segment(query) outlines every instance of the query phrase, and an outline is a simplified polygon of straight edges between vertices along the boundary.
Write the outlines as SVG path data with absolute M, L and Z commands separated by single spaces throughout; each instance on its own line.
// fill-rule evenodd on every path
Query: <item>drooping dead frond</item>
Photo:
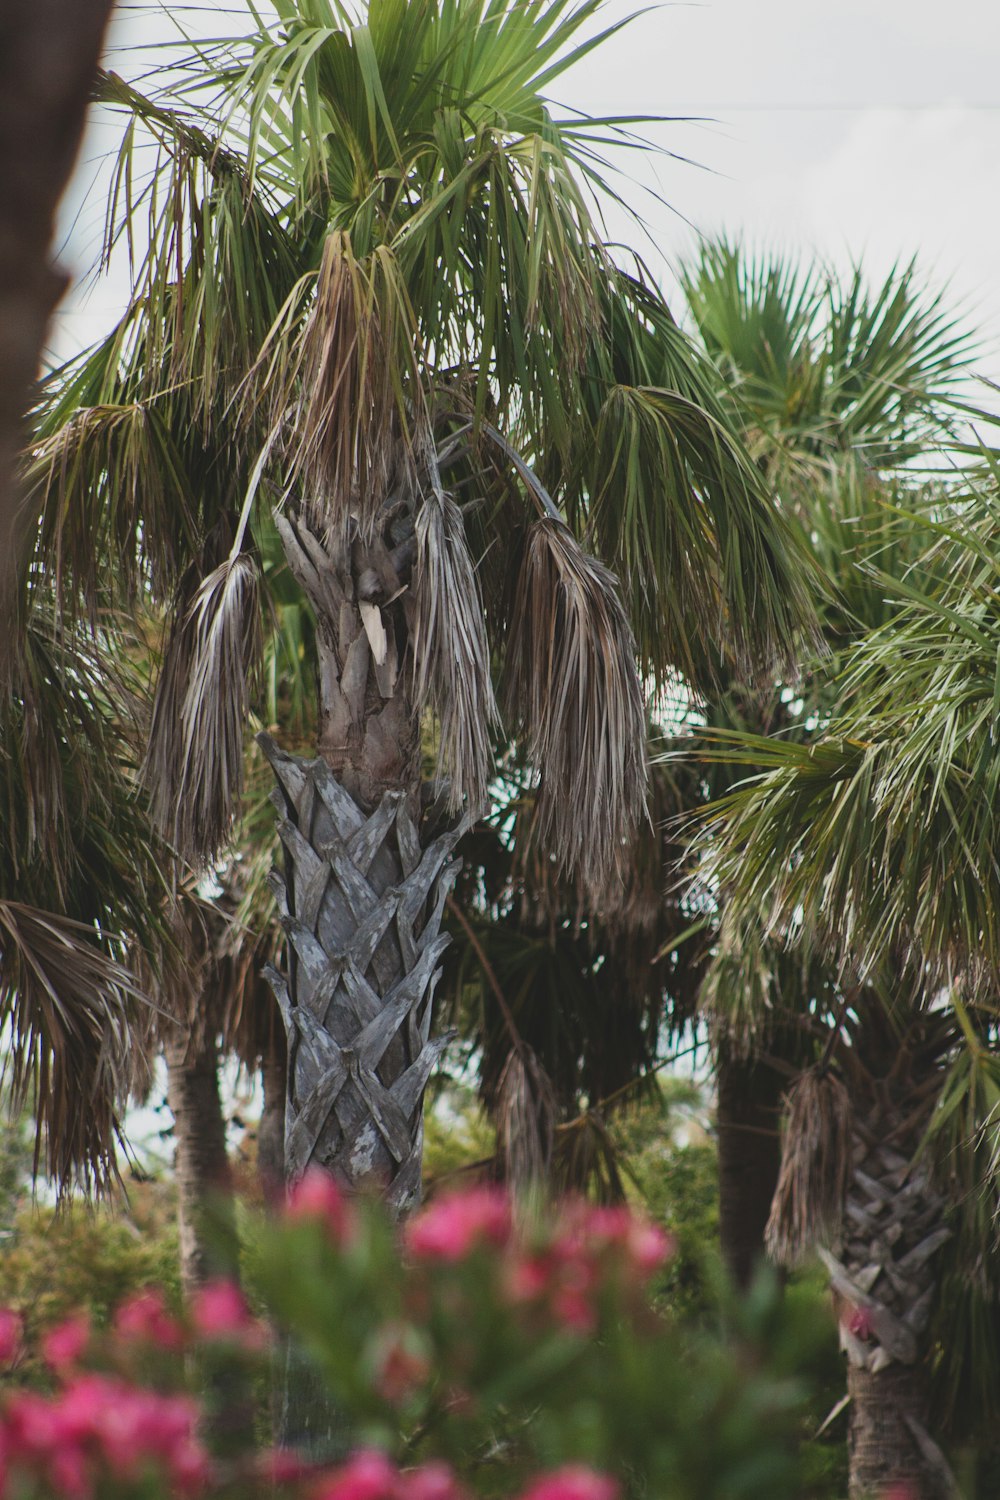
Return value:
M 497 1133 L 497 1148 L 504 1165 L 505 1181 L 514 1192 L 547 1183 L 551 1164 L 557 1106 L 553 1085 L 539 1059 L 530 1047 L 523 1043 L 510 1051 L 501 1075 L 493 1110 Z
M 145 771 L 154 819 L 183 858 L 199 863 L 218 851 L 225 844 L 242 783 L 243 747 L 249 708 L 250 680 L 261 655 L 257 567 L 244 552 L 220 565 L 203 580 L 187 613 L 170 638 L 157 686 Z
M 613 574 L 584 551 L 566 526 L 547 517 L 534 522 L 527 537 L 511 608 L 506 700 L 511 721 L 520 723 L 527 733 L 531 758 L 541 777 L 538 796 L 538 835 L 568 871 L 578 873 L 596 900 L 617 879 L 626 847 L 643 808 L 647 784 L 645 708 L 636 667 L 635 647 Z
M 796 1082 L 788 1096 L 780 1173 L 764 1238 L 769 1255 L 778 1265 L 793 1266 L 816 1245 L 835 1246 L 838 1240 L 852 1162 L 852 1116 L 849 1092 L 834 1074 L 816 1068 L 806 1071 Z
M 88 1187 L 105 1188 L 116 1175 L 114 1152 L 119 1117 L 134 1079 L 132 1061 L 132 1025 L 142 998 L 133 977 L 98 945 L 94 928 L 16 902 L 0 901 L 0 1021 L 7 1029 L 9 1044 L 6 1065 L 15 1109 L 31 1098 L 37 1124 L 35 1166 L 65 1188 L 78 1179 Z
M 443 492 L 434 462 L 431 458 L 430 488 L 416 516 L 416 562 L 413 585 L 415 616 L 412 633 L 415 701 L 432 707 L 440 723 L 440 759 L 450 778 L 449 808 L 457 814 L 465 807 L 471 817 L 479 817 L 486 807 L 494 760 L 490 730 L 499 720 L 492 684 L 489 643 L 481 594 L 466 539 L 461 511 L 451 496 Z
M 265 347 L 260 363 L 271 362 L 263 383 L 274 387 L 279 424 L 290 409 L 295 412 L 288 452 L 294 474 L 301 479 L 308 502 L 307 518 L 322 531 L 343 525 L 354 515 L 364 537 L 371 537 L 396 465 L 399 427 L 420 404 L 420 388 L 413 378 L 416 342 L 413 313 L 391 249 L 381 245 L 364 262 L 354 255 L 349 234 L 334 231 L 325 242 L 312 306 L 303 328 L 287 349 Z

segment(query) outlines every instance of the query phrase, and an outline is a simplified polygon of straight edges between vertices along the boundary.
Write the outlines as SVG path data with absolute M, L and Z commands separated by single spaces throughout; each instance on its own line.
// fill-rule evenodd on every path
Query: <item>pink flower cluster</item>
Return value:
M 196 1435 L 197 1407 L 187 1397 L 161 1395 L 108 1376 L 91 1374 L 73 1377 L 53 1397 L 26 1391 L 15 1393 L 6 1404 L 0 1423 L 0 1476 L 19 1475 L 47 1482 L 59 1496 L 72 1500 L 95 1500 L 102 1492 L 102 1479 L 134 1480 L 151 1471 L 162 1477 L 174 1496 L 197 1495 L 209 1478 L 209 1460 Z
M 508 1262 L 505 1279 L 507 1294 L 515 1303 L 543 1305 L 558 1321 L 577 1332 L 588 1333 L 596 1326 L 600 1290 L 612 1276 L 624 1277 L 628 1283 L 641 1284 L 673 1254 L 673 1241 L 657 1226 L 622 1208 L 593 1207 L 578 1201 L 567 1205 L 546 1238 L 537 1244 L 516 1250 Z
M 420 1212 L 406 1225 L 405 1243 L 411 1255 L 418 1259 L 454 1262 L 464 1259 L 474 1250 L 488 1246 L 505 1246 L 510 1239 L 513 1225 L 510 1204 L 505 1194 L 493 1188 L 475 1188 L 464 1192 L 445 1194 Z
M 376 1450 L 362 1450 L 352 1456 L 346 1464 L 322 1481 L 314 1493 L 313 1500 L 463 1500 L 463 1491 L 447 1465 L 435 1462 L 410 1470 L 400 1470 L 382 1453 Z M 583 1466 L 569 1465 L 535 1479 L 521 1495 L 518 1500 L 617 1500 L 619 1488 L 614 1479 Z
M 356 1210 L 328 1173 L 311 1167 L 289 1193 L 286 1206 L 286 1218 L 290 1221 L 316 1221 L 324 1227 L 333 1242 L 338 1245 L 346 1244 L 355 1236 L 357 1228 Z

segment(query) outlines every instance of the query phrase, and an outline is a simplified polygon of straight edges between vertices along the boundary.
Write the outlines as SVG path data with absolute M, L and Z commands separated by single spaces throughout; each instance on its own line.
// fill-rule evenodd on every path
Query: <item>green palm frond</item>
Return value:
M 848 658 L 838 716 L 812 744 L 744 737 L 715 734 L 721 756 L 761 772 L 709 811 L 709 821 L 720 835 L 718 877 L 777 927 L 796 926 L 821 932 L 840 955 L 867 969 L 886 952 L 917 955 L 945 973 L 950 965 L 987 984 L 1000 956 L 1000 888 L 994 811 L 1000 780 L 1000 758 L 995 754 L 1000 648 L 995 608 L 997 502 L 986 486 L 953 498 L 950 515 L 931 523 L 938 538 L 926 569 L 896 580 L 880 575 L 881 589 L 896 602 L 890 622 L 861 640 Z
M 101 650 L 91 636 L 57 627 L 43 599 L 34 599 L 12 662 L 10 682 L 0 704 L 0 1023 L 6 1027 L 15 1100 L 32 1099 L 39 1132 L 35 1163 L 64 1186 L 78 1178 L 104 1186 L 113 1175 L 118 1120 L 131 1086 L 141 1081 L 153 1013 L 131 971 L 135 948 L 142 949 L 147 970 L 170 957 L 160 856 L 127 764 L 132 702 L 124 656 L 117 677 L 109 669 L 112 623 L 102 626 Z

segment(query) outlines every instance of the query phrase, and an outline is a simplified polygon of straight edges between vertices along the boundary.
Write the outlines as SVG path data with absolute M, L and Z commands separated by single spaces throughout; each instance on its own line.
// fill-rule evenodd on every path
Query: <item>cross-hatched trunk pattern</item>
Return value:
M 927 1165 L 913 1156 L 914 1141 L 901 1139 L 898 1112 L 880 1102 L 865 1116 L 855 1118 L 853 1166 L 845 1205 L 842 1245 L 839 1258 L 821 1249 L 840 1308 L 840 1339 L 849 1364 L 850 1500 L 877 1494 L 889 1482 L 909 1481 L 920 1500 L 933 1500 L 949 1491 L 945 1462 L 925 1430 L 924 1341 L 936 1288 L 935 1255 L 951 1233 L 945 1224 L 946 1198 L 933 1184 Z
M 422 847 L 412 794 L 386 790 L 372 813 L 366 815 L 321 759 L 310 761 L 284 753 L 265 735 L 260 740 L 279 782 L 275 793 L 286 876 L 272 878 L 289 944 L 289 975 L 266 971 L 283 1016 L 289 1044 L 285 1142 L 285 1178 L 292 1184 L 314 1163 L 351 1188 L 376 1187 L 397 1215 L 419 1202 L 422 1147 L 421 1105 L 426 1082 L 448 1038 L 430 1036 L 433 994 L 448 936 L 440 931 L 444 905 L 459 868 L 451 855 L 462 828 L 450 828 Z

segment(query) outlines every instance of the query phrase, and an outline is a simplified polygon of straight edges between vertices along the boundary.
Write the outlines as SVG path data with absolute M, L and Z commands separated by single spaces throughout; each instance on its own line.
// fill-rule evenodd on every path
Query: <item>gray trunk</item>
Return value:
M 420 819 L 419 716 L 413 702 L 409 639 L 413 524 L 406 506 L 390 505 L 383 533 L 367 543 L 320 541 L 301 521 L 278 520 L 288 563 L 313 604 L 317 619 L 320 679 L 320 758 L 310 761 L 286 754 L 265 735 L 260 740 L 274 770 L 286 875 L 272 877 L 289 941 L 288 976 L 267 971 L 284 1020 L 288 1043 L 284 1165 L 286 1180 L 293 1183 L 314 1163 L 351 1188 L 376 1187 L 396 1214 L 420 1200 L 423 1092 L 445 1041 L 430 1039 L 432 998 L 447 937 L 440 931 L 443 906 L 458 869 L 450 857 L 460 832 L 453 828 L 427 841 Z
M 286 1101 L 285 1179 L 295 1182 L 314 1163 L 351 1188 L 376 1186 L 394 1212 L 403 1213 L 420 1199 L 422 1101 L 426 1081 L 447 1039 L 430 1039 L 432 997 L 448 935 L 440 933 L 442 910 L 458 869 L 451 856 L 459 831 L 444 832 L 422 849 L 408 796 L 386 791 L 372 816 L 366 816 L 320 760 L 310 762 L 284 754 L 267 738 L 261 739 L 278 779 L 282 814 L 278 828 L 286 856 L 286 880 L 274 882 L 291 946 L 288 978 L 268 970 L 289 1038 L 289 1077 Z
M 933 1183 L 926 1162 L 913 1159 L 919 1131 L 904 1124 L 905 1110 L 883 1098 L 863 1117 L 856 1117 L 853 1168 L 845 1206 L 843 1240 L 838 1257 L 821 1250 L 838 1308 L 842 1347 L 848 1360 L 849 1424 L 849 1493 L 852 1500 L 866 1500 L 892 1482 L 909 1482 L 916 1500 L 944 1500 L 953 1484 L 945 1459 L 924 1426 L 928 1418 L 926 1333 L 937 1285 L 936 1254 L 948 1237 L 946 1199 Z

